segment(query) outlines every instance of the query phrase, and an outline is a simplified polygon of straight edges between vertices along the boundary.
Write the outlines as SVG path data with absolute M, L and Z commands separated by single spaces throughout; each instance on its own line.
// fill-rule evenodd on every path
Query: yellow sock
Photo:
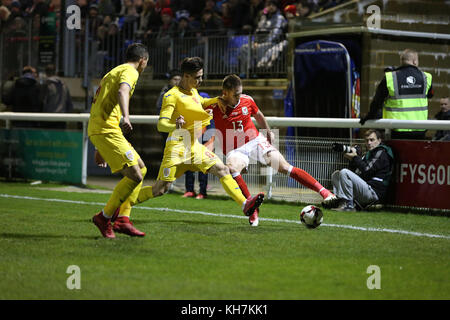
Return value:
M 229 174 L 219 179 L 223 188 L 232 199 L 236 202 L 242 207 L 242 205 L 246 200 L 245 196 L 243 195 L 241 190 L 239 186 L 230 174 Z
M 114 213 L 117 208 L 121 206 L 124 201 L 129 197 L 134 190 L 139 184 L 139 183 L 127 177 L 123 177 L 119 182 L 114 189 L 112 194 L 106 205 L 103 210 L 105 215 L 111 217 Z
M 153 198 L 152 187 L 152 186 L 141 187 L 139 194 L 137 198 L 136 204 L 142 203 L 143 202 L 151 198 Z
M 136 187 L 127 199 L 122 203 L 121 208 L 120 206 L 119 216 L 125 216 L 129 217 L 131 213 L 131 207 L 136 204 L 137 199 L 142 187 L 143 183 L 142 179 L 142 182 L 137 185 Z M 143 180 L 144 178 L 147 172 L 147 168 L 145 167 L 140 169 L 142 175 Z

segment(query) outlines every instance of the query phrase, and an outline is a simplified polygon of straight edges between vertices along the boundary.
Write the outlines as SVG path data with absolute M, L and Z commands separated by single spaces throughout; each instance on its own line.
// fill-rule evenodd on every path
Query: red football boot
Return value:
M 186 198 L 195 197 L 196 197 L 196 193 L 195 192 L 187 191 L 189 192 L 185 192 L 182 197 Z
M 251 216 L 254 212 L 262 203 L 264 199 L 264 193 L 260 192 L 255 196 L 248 198 L 245 203 L 243 211 L 246 216 Z
M 249 224 L 254 227 L 258 226 L 259 222 L 259 209 L 258 207 L 250 217 L 249 215 Z
M 122 233 L 126 234 L 130 236 L 136 236 L 141 237 L 145 236 L 145 233 L 140 231 L 134 227 L 132 222 L 128 219 L 130 218 L 123 216 L 125 217 L 118 217 L 114 224 L 113 229 L 115 232 Z
M 103 216 L 103 212 L 101 210 L 101 212 L 93 216 L 92 220 L 95 225 L 97 226 L 101 233 L 103 237 L 108 238 L 115 238 L 115 235 L 112 229 L 111 221 Z

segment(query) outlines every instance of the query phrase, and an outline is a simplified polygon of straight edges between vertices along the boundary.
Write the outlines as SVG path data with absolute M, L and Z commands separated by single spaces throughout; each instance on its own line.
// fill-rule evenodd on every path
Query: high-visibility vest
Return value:
M 385 100 L 383 108 L 383 118 L 389 119 L 408 120 L 428 120 L 428 102 L 427 95 L 432 83 L 432 78 L 431 74 L 422 71 L 417 68 L 413 68 L 401 69 L 385 73 L 386 82 L 389 93 L 389 97 Z M 397 131 L 424 131 L 416 129 L 394 129 Z

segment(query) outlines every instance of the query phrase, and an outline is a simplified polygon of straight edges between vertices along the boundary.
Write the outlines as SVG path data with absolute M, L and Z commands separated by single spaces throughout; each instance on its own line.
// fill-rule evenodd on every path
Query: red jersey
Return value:
M 259 133 L 252 121 L 251 116 L 259 111 L 259 109 L 252 97 L 244 94 L 242 94 L 238 103 L 234 108 L 228 107 L 225 114 L 224 114 L 217 105 L 212 105 L 213 109 L 213 116 L 215 127 L 219 132 L 216 132 L 216 139 L 220 140 L 222 137 L 223 145 L 223 154 L 225 155 L 232 150 L 238 148 L 259 136 Z

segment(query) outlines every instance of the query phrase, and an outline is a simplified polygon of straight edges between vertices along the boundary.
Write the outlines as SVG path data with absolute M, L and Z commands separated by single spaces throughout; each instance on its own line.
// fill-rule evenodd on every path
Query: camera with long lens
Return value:
M 332 150 L 338 152 L 346 153 L 350 153 L 354 150 L 359 155 L 363 154 L 362 153 L 361 147 L 359 145 L 351 146 L 346 145 L 339 143 L 333 143 L 332 146 Z

